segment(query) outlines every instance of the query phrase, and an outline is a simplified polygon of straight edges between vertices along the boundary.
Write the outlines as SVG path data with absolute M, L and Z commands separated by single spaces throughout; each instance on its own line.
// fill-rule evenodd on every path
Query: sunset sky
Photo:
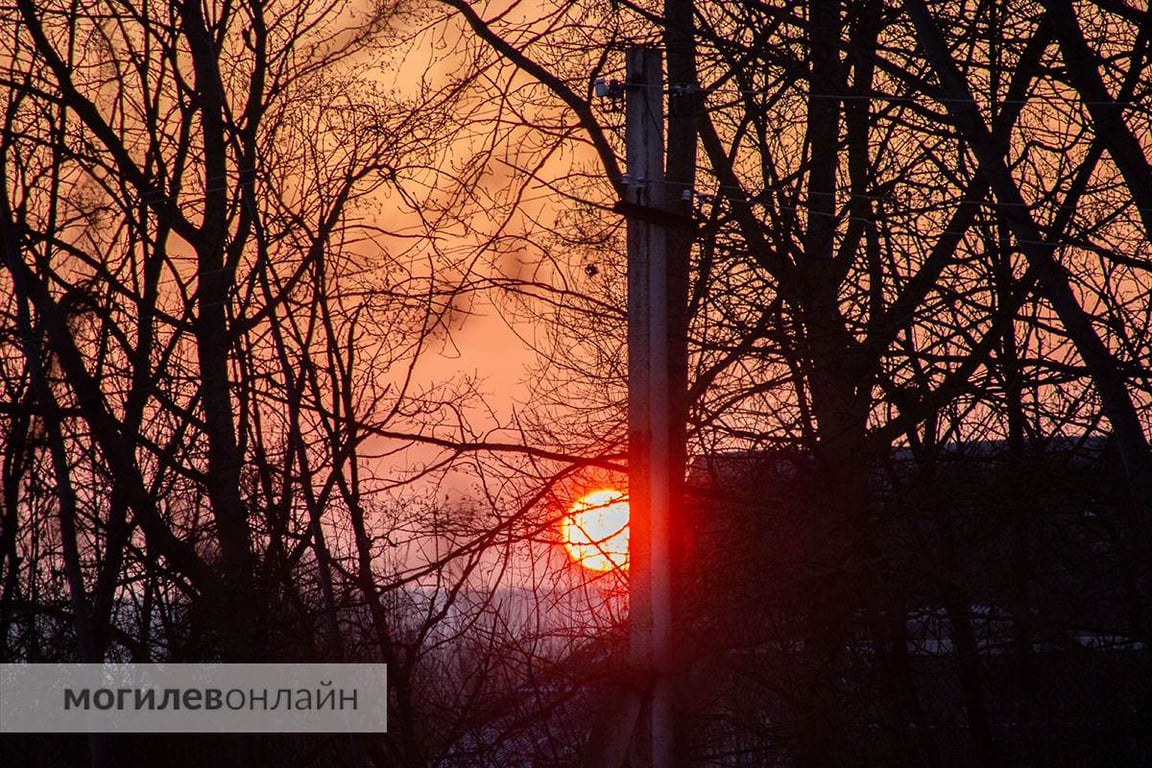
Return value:
M 231 765 L 417 766 L 628 764 L 666 768 L 679 748 L 685 765 L 1135 765 L 1152 750 L 1145 731 L 1152 573 L 1152 7 L 1132 0 L 864 0 L 484 2 L 425 0 L 17 0 L 0 7 L 0 663 L 370 663 L 387 665 L 388 732 L 360 739 L 192 741 L 77 736 L 56 749 L 29 734 L 0 735 L 15 765 L 178 766 L 216 754 Z

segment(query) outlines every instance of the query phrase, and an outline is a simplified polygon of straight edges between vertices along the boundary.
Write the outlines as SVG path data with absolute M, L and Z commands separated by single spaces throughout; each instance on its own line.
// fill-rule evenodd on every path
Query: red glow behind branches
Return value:
M 561 525 L 562 539 L 570 557 L 581 566 L 596 571 L 609 571 L 617 568 L 628 569 L 629 521 L 629 506 L 624 493 L 611 489 L 601 489 L 585 495 L 575 502 Z

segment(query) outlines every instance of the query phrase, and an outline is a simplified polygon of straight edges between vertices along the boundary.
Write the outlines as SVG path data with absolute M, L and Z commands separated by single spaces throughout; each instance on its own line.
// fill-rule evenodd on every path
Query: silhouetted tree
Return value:
M 444 3 L 475 38 L 471 51 L 490 68 L 492 120 L 509 139 L 477 160 L 522 170 L 506 201 L 510 212 L 534 191 L 553 192 L 570 212 L 490 234 L 484 245 L 516 244 L 522 266 L 491 281 L 517 313 L 553 317 L 541 388 L 553 393 L 531 437 L 558 449 L 600 435 L 623 436 L 622 220 L 607 211 L 621 191 L 621 119 L 611 101 L 593 96 L 594 79 L 622 79 L 620 48 L 641 43 L 661 46 L 667 57 L 669 212 L 692 200 L 696 229 L 690 258 L 679 238 L 668 256 L 688 283 L 671 285 L 689 319 L 682 339 L 689 356 L 687 435 L 689 452 L 797 450 L 813 458 L 810 496 L 802 507 L 802 565 L 789 573 L 789 588 L 806 596 L 799 618 L 805 658 L 792 675 L 794 730 L 777 732 L 802 765 L 849 763 L 870 718 L 905 737 L 884 756 L 919 764 L 940 754 L 922 727 L 925 707 L 907 648 L 908 611 L 925 598 L 947 606 L 964 715 L 976 761 L 991 765 L 1005 758 L 985 694 L 987 667 L 974 653 L 973 590 L 953 569 L 965 552 L 946 542 L 966 511 L 940 512 L 924 564 L 910 572 L 891 555 L 893 540 L 924 533 L 916 516 L 900 508 L 905 494 L 931 506 L 945 485 L 935 467 L 952 445 L 1007 442 L 1014 456 L 1044 457 L 1061 436 L 1107 435 L 1119 458 L 1127 491 L 1118 566 L 1131 588 L 1117 597 L 1137 619 L 1123 631 L 1143 638 L 1147 624 L 1149 493 L 1148 390 L 1148 92 L 1149 20 L 1146 11 L 1115 4 L 979 4 L 956 9 L 876 0 L 723 4 L 559 3 L 536 10 L 499 13 L 459 0 Z M 847 683 L 861 666 L 874 670 L 885 691 L 868 702 Z M 885 486 L 876 479 L 904 447 L 912 451 L 919 475 L 902 467 Z M 935 595 L 919 592 L 918 579 L 935 585 Z M 1034 522 L 1015 517 L 1021 537 Z M 860 659 L 861 642 L 876 655 Z

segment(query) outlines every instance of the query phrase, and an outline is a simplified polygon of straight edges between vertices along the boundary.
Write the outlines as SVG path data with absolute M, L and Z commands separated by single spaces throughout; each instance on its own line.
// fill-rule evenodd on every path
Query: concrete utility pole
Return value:
M 627 51 L 625 92 L 626 106 L 626 190 L 621 210 L 627 215 L 630 495 L 630 658 L 635 668 L 650 677 L 650 693 L 643 705 L 634 748 L 634 763 L 645 768 L 671 768 L 673 761 L 673 716 L 670 659 L 671 618 L 671 555 L 669 517 L 671 479 L 668 311 L 664 171 L 664 121 L 662 59 L 659 49 L 638 45 Z

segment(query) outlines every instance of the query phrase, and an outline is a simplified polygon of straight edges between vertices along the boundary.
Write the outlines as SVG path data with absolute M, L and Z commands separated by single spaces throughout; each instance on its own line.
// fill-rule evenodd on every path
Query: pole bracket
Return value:
M 613 211 L 629 218 L 673 228 L 682 229 L 695 232 L 698 224 L 694 218 L 670 212 L 661 208 L 642 205 L 622 200 L 614 204 Z

